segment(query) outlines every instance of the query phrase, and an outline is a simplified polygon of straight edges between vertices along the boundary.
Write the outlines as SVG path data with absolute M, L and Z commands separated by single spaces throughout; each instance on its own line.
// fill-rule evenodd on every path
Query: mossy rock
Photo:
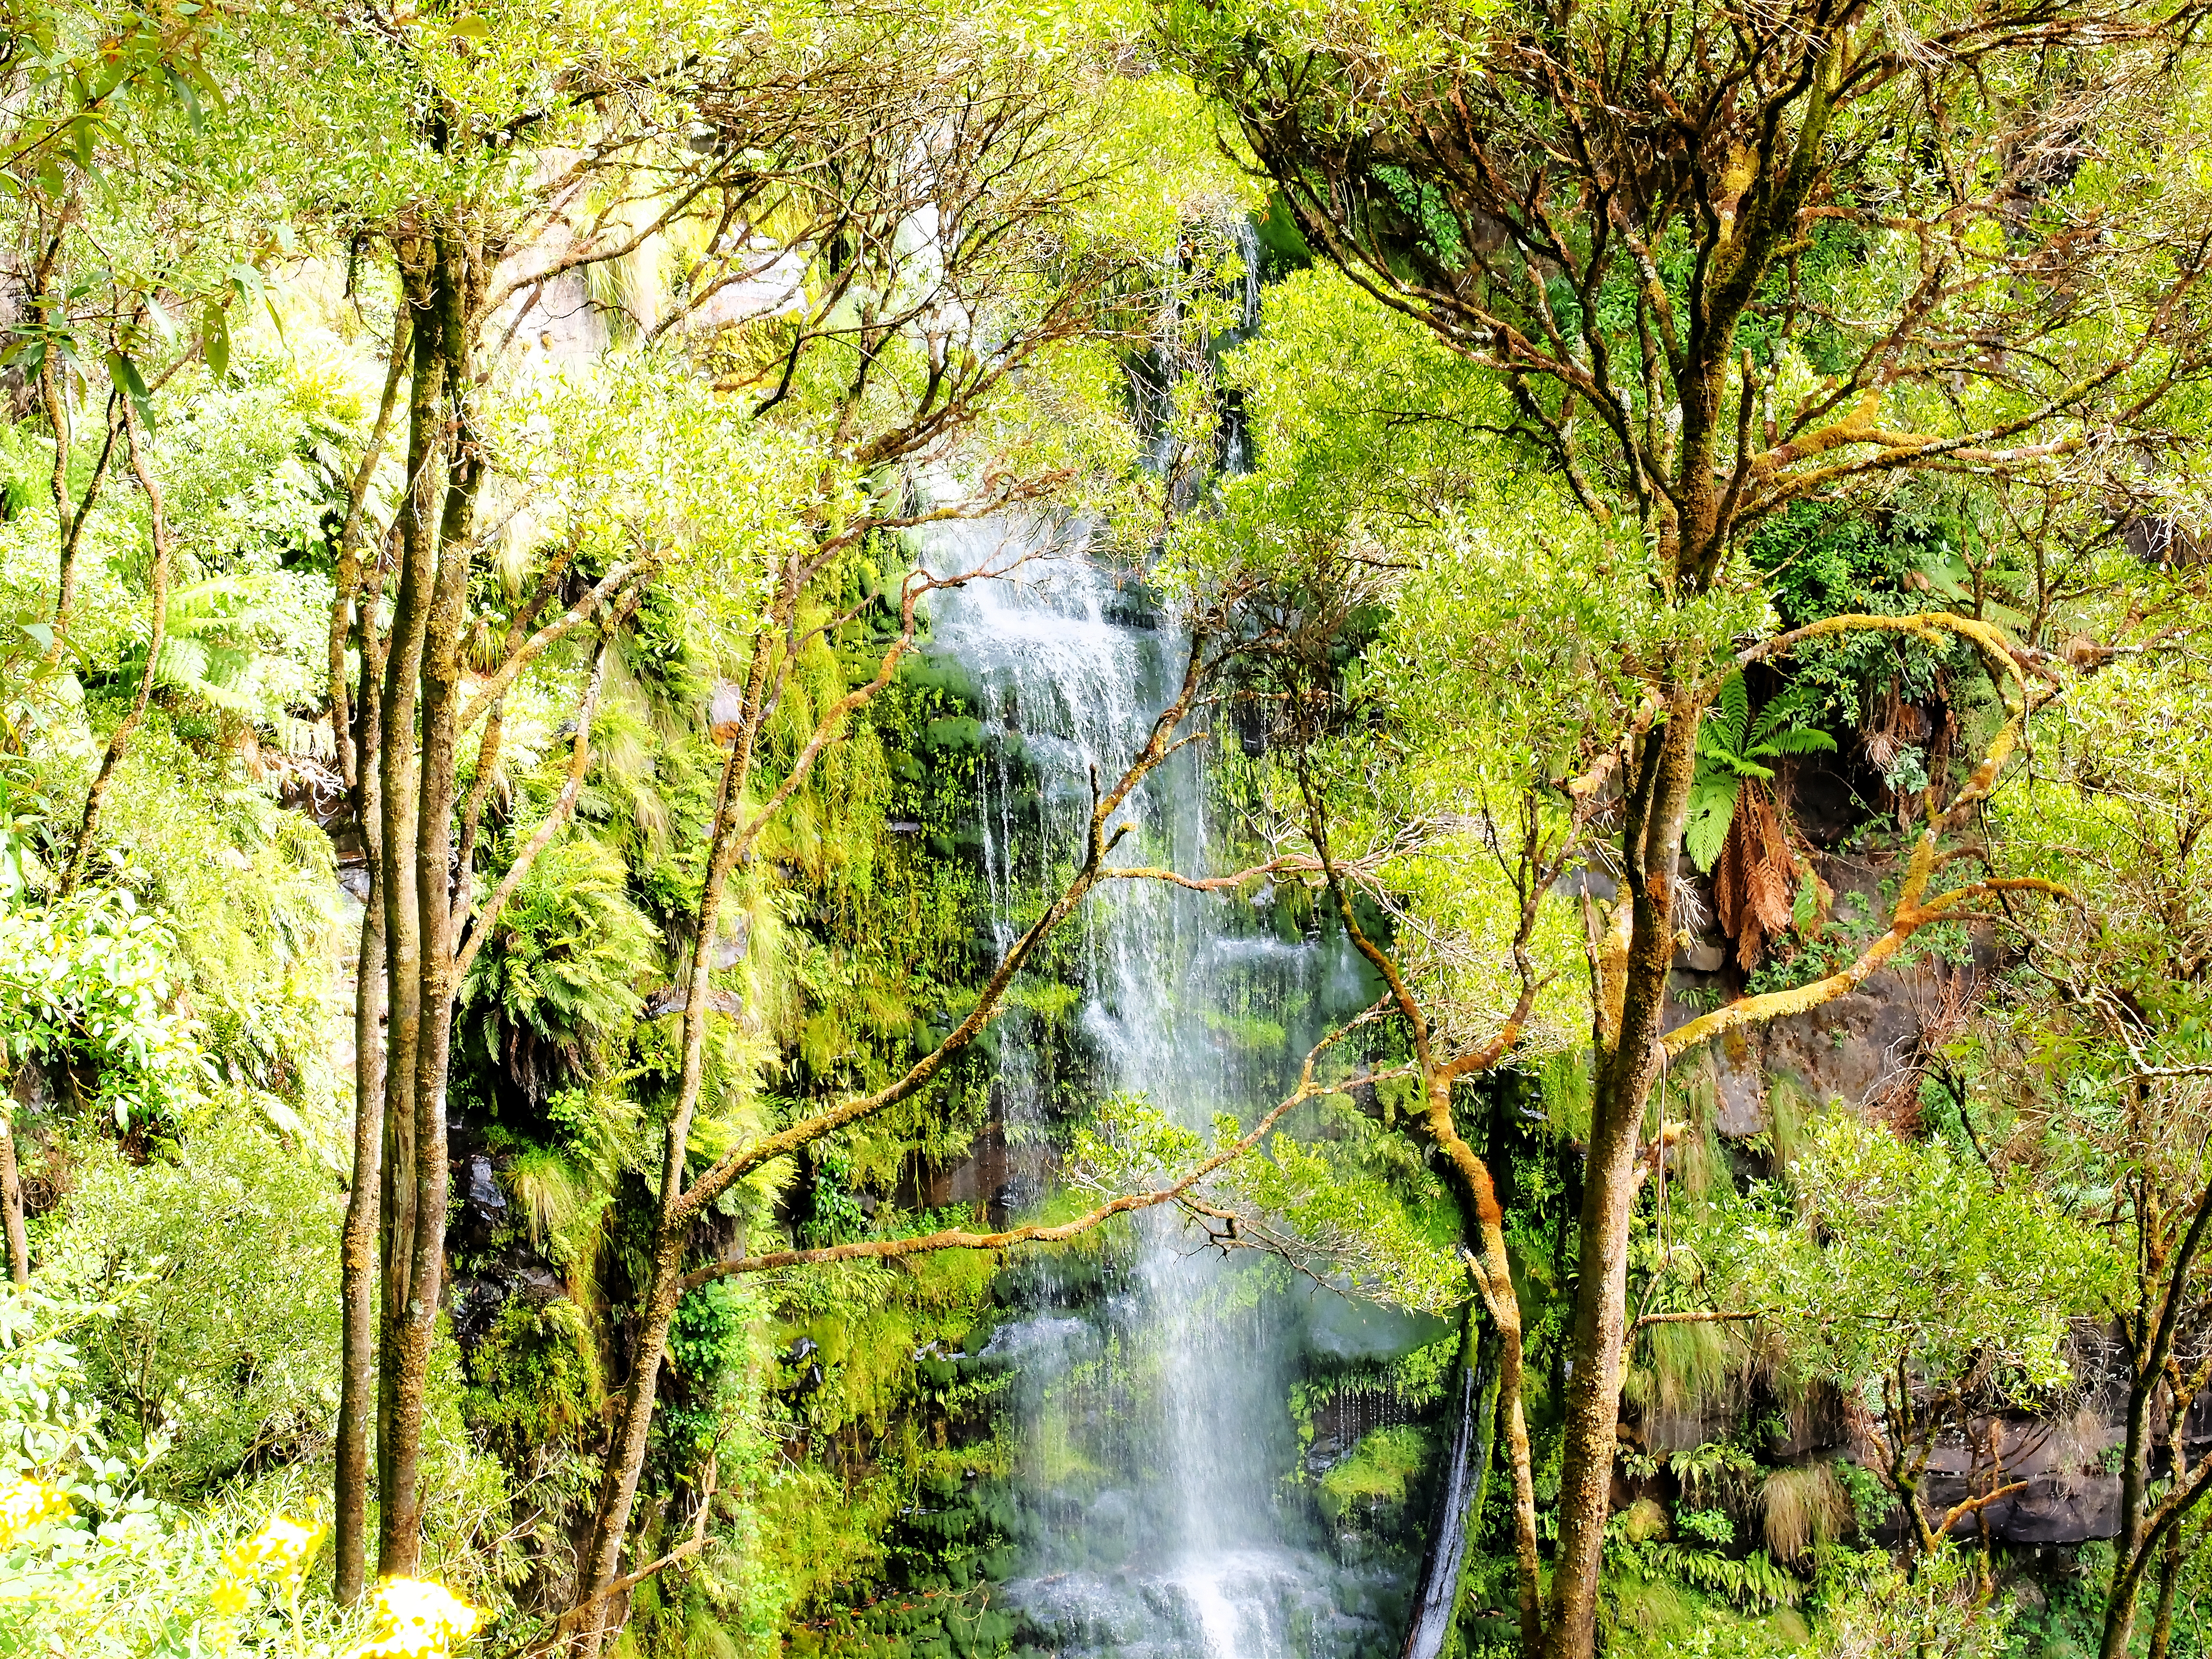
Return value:
M 968 714 L 934 718 L 923 726 L 922 745 L 931 750 L 967 753 L 980 751 L 984 744 L 985 729 L 978 720 Z
M 980 701 L 980 691 L 971 671 L 955 656 L 931 653 L 908 656 L 902 665 L 898 676 L 904 683 L 921 691 L 936 691 L 963 707 L 975 707 Z
M 1395 1508 L 1406 1501 L 1410 1485 L 1425 1467 L 1433 1451 L 1429 1434 L 1416 1425 L 1404 1425 L 1375 1430 L 1364 1436 L 1352 1453 L 1325 1473 L 1320 1481 L 1320 1498 L 1334 1520 L 1355 1508 Z

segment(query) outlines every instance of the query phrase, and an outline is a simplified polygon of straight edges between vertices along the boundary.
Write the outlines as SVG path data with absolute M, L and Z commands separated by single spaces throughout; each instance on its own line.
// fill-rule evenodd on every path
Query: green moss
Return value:
M 1333 1519 L 1340 1519 L 1357 1506 L 1370 1510 L 1401 1506 L 1407 1499 L 1409 1486 L 1426 1466 L 1433 1451 L 1430 1434 L 1419 1426 L 1406 1425 L 1373 1430 L 1361 1438 L 1351 1454 L 1328 1469 L 1318 1481 L 1322 1504 Z
M 599 1423 L 606 1404 L 596 1340 L 584 1311 L 564 1297 L 538 1303 L 520 1295 L 508 1298 L 465 1364 L 468 1385 L 461 1401 L 464 1417 L 484 1445 L 511 1468 L 520 1467 L 536 1448 L 579 1438 Z
M 1279 1052 L 1287 1042 L 1286 1028 L 1281 1022 L 1256 1015 L 1234 1016 L 1207 1010 L 1201 1016 L 1206 1027 L 1225 1046 L 1239 1053 L 1261 1054 Z

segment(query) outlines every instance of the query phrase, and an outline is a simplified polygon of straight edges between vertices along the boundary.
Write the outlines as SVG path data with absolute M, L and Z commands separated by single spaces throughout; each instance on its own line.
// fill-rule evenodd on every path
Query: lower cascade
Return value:
M 1310 1347 L 1340 1361 L 1411 1327 L 1291 1277 L 1280 1265 L 1223 1249 L 1170 1206 L 1139 1215 L 1129 1245 L 1106 1256 L 1035 1258 L 1018 1267 L 1017 1311 L 994 1333 L 985 1354 L 1012 1367 L 1019 1566 L 1003 1590 L 1038 1652 L 1139 1659 L 1341 1659 L 1395 1650 L 1410 1577 L 1406 1561 L 1343 1558 L 1318 1517 L 1288 1397 Z M 1248 1123 L 1294 1086 L 1298 1062 L 1325 1026 L 1370 1000 L 1356 958 L 1339 943 L 1278 933 L 1268 896 L 1196 893 L 1156 881 L 1121 881 L 1095 899 L 1068 970 L 1085 993 L 1065 1041 L 1032 1018 L 1002 1048 L 994 1095 L 1016 1172 L 1001 1196 L 1019 1204 L 1042 1197 L 1041 1138 L 1055 1118 L 1111 1094 L 1141 1094 L 1183 1127 L 1206 1133 L 1222 1113 Z M 933 623 L 933 650 L 973 677 L 986 730 L 980 817 L 997 930 L 1009 943 L 1020 897 L 1079 851 L 1094 781 L 1119 776 L 1179 684 L 1188 639 L 1125 579 L 1071 554 L 1031 561 L 1013 579 L 977 582 L 943 597 Z M 1176 754 L 1133 798 L 1124 816 L 1138 826 L 1112 860 L 1205 874 L 1211 738 Z M 939 573 L 1006 566 L 1006 527 L 985 524 L 936 538 L 931 558 Z

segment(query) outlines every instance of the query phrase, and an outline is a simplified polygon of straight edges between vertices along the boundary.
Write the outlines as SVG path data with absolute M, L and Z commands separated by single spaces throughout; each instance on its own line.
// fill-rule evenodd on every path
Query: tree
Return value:
M 446 1103 L 453 1002 L 471 957 L 574 801 L 586 760 L 599 669 L 580 677 L 572 783 L 478 908 L 470 902 L 479 822 L 499 757 L 501 696 L 573 634 L 596 625 L 605 636 L 678 556 L 732 558 L 756 515 L 690 499 L 591 498 L 566 544 L 534 548 L 532 578 L 514 599 L 487 605 L 478 586 L 493 544 L 477 523 L 481 496 L 499 466 L 480 388 L 498 367 L 495 354 L 554 280 L 621 259 L 679 228 L 694 253 L 657 331 L 797 247 L 813 254 L 826 281 L 801 289 L 805 308 L 768 366 L 740 348 L 735 392 L 769 368 L 762 411 L 790 399 L 817 340 L 850 341 L 852 410 L 871 398 L 913 397 L 897 440 L 836 451 L 776 524 L 840 528 L 872 472 L 913 459 L 1006 364 L 965 355 L 943 328 L 919 384 L 905 385 L 882 357 L 916 320 L 942 315 L 965 280 L 1007 269 L 1028 251 L 994 242 L 990 226 L 921 290 L 853 295 L 869 251 L 898 278 L 922 275 L 922 262 L 895 242 L 908 216 L 933 198 L 904 149 L 840 154 L 854 114 L 905 94 L 907 129 L 942 89 L 923 82 L 895 88 L 871 69 L 874 35 L 858 27 L 826 64 L 763 41 L 698 70 L 714 19 L 680 4 L 627 34 L 630 56 L 607 55 L 595 20 L 579 20 L 562 36 L 498 46 L 462 23 L 373 17 L 354 32 L 361 46 L 419 94 L 409 175 L 381 181 L 381 213 L 354 216 L 349 238 L 379 237 L 393 251 L 400 305 L 385 409 L 406 387 L 399 491 L 388 538 L 362 537 L 357 526 L 386 417 L 356 474 L 342 540 L 331 633 L 331 714 L 375 873 L 362 959 L 384 963 L 384 988 L 365 972 L 357 1030 L 374 1033 L 380 994 L 389 1032 L 379 1079 L 373 1042 L 362 1042 L 356 1191 L 377 1174 L 382 1279 L 376 1417 L 380 1572 L 410 1572 L 419 1545 L 422 1405 L 438 1316 L 447 1188 Z M 351 1221 L 349 1391 L 337 1533 L 341 1589 L 357 1594 L 366 1499 L 365 1200 Z M 1033 132 L 985 94 L 972 106 L 984 148 L 1017 161 Z M 498 158 L 523 133 L 552 164 L 519 176 Z M 389 616 L 377 604 L 388 579 L 361 550 L 380 542 L 392 550 Z M 871 514 L 841 547 L 903 520 L 896 507 Z M 464 801 L 465 735 L 482 722 L 472 783 Z M 704 443 L 682 460 L 696 486 L 714 452 Z M 350 629 L 362 678 L 349 697 L 343 653 Z M 1072 325 L 1048 303 L 1038 332 L 1048 339 Z M 756 249 L 764 222 L 780 229 L 777 255 Z
M 2161 1656 L 2171 1646 L 2175 1599 L 2212 1477 L 2190 1454 L 2182 1426 L 2207 1384 L 2206 1340 L 2212 1296 L 2203 1249 L 2212 1218 L 2212 1183 L 2203 1158 L 2206 1115 L 2202 968 L 2207 937 L 2201 872 L 2207 804 L 2200 781 L 2202 667 L 2167 635 L 2176 607 L 2194 602 L 2196 577 L 2114 556 L 2103 562 L 2091 618 L 2113 643 L 2085 650 L 2048 722 L 2042 775 L 2006 811 L 2007 828 L 2024 859 L 2078 880 L 2094 904 L 2052 916 L 2014 980 L 1971 1027 L 1952 1092 L 1960 1132 L 2008 1174 L 2072 1197 L 2084 1223 L 2106 1229 L 2127 1270 L 2106 1298 L 2129 1386 L 2120 1451 L 2121 1502 L 2100 1650 L 2110 1657 L 2130 1651 L 2145 1588 L 2154 1586 L 2148 1644 Z
M 338 1554 L 341 1587 L 357 1591 L 367 1494 L 368 1216 L 382 1237 L 376 1432 L 381 1572 L 410 1571 L 420 1528 L 420 1425 L 443 1269 L 453 1006 L 468 965 L 573 806 L 586 774 L 602 665 L 635 606 L 679 592 L 713 612 L 738 572 L 734 708 L 714 719 L 732 734 L 690 928 L 684 1045 L 647 1311 L 589 1556 L 587 1644 L 594 1641 L 619 1559 L 693 1219 L 739 1175 L 856 1115 L 841 1116 L 685 1187 L 725 884 L 912 647 L 928 580 L 908 585 L 896 641 L 873 676 L 843 696 L 810 705 L 794 688 L 810 652 L 853 618 L 841 596 L 856 561 L 921 524 L 1032 507 L 1088 486 L 1104 422 L 1082 408 L 1085 362 L 1055 380 L 1052 353 L 1118 334 L 1130 309 L 1124 250 L 1083 223 L 1097 194 L 1096 112 L 1043 52 L 988 30 L 841 9 L 809 12 L 804 39 L 763 33 L 727 53 L 694 52 L 692 33 L 714 21 L 675 7 L 662 33 L 641 27 L 635 59 L 608 59 L 584 23 L 520 87 L 476 72 L 500 55 L 469 30 L 419 22 L 370 28 L 363 42 L 424 100 L 410 140 L 417 171 L 349 231 L 392 249 L 400 299 L 382 410 L 351 482 L 331 629 L 332 720 L 376 874 L 362 959 L 381 962 L 388 1038 L 376 1077 L 377 975 L 363 974 Z M 556 466 L 568 507 L 516 594 L 489 581 L 495 535 L 479 524 L 484 495 L 528 484 L 529 425 L 503 429 L 514 365 L 499 356 L 558 280 L 648 252 L 676 257 L 672 282 L 629 317 L 644 382 L 665 374 L 660 401 L 621 412 L 660 430 L 617 475 L 683 479 L 673 497 L 599 487 L 605 464 L 574 405 L 538 411 L 579 431 Z M 569 782 L 479 903 L 471 893 L 509 690 L 565 672 L 576 712 Z M 389 532 L 366 521 L 386 423 L 405 410 Z M 520 131 L 550 164 L 520 179 L 495 157 Z M 1034 408 L 1058 399 L 1059 431 L 1006 423 L 1018 391 Z M 779 289 L 757 313 L 720 304 L 745 284 Z M 870 1109 L 904 1101 L 944 1064 L 941 1056 Z M 569 84 L 592 94 L 556 117 L 543 100 Z M 996 1009 L 991 1000 L 945 1052 L 957 1053 Z
M 1496 377 L 1508 406 L 1485 423 L 1553 466 L 1592 520 L 1626 530 L 1607 556 L 1641 567 L 1654 594 L 1656 639 L 1639 658 L 1649 697 L 1620 741 L 1620 798 L 1609 823 L 1625 894 L 1597 955 L 1596 1088 L 1581 1224 L 1561 1534 L 1544 1638 L 1547 1653 L 1589 1654 L 1625 1343 L 1628 1234 L 1647 1109 L 1661 1057 L 1744 1021 L 1811 1006 L 1859 981 L 1834 976 L 1784 1005 L 1742 1006 L 1662 1037 L 1665 986 L 1679 920 L 1678 864 L 1702 714 L 1726 678 L 1715 610 L 1744 590 L 1738 560 L 1746 532 L 1797 501 L 1839 499 L 1908 472 L 2060 474 L 2155 422 L 2166 393 L 2201 371 L 2197 290 L 2205 265 L 2206 217 L 2194 190 L 2130 165 L 2170 141 L 2160 109 L 2183 64 L 2191 15 L 2148 8 L 2055 7 L 2037 3 L 1904 17 L 1817 3 L 1778 12 L 1650 5 L 1605 15 L 1536 5 L 1474 20 L 1444 8 L 1383 15 L 1349 5 L 1312 15 L 1226 6 L 1164 7 L 1159 33 L 1279 190 L 1306 242 L 1372 295 Z M 1995 781 L 1997 751 L 1952 806 L 1960 824 Z M 2110 305 L 2086 306 L 2092 267 L 2113 275 Z M 2001 680 L 2010 648 L 1991 633 L 1977 647 Z M 2070 65 L 2063 85 L 2045 75 L 2055 55 Z M 1925 894 L 1916 875 L 1902 923 Z M 1917 867 L 1933 872 L 1936 829 Z
M 1951 1532 L 2024 1484 L 2005 1480 L 2002 1444 L 1993 1447 L 1984 1489 L 1933 1515 L 1921 1492 L 1930 1455 L 1942 1439 L 1975 1444 L 1977 1421 L 2010 1404 L 2027 1406 L 2069 1380 L 2065 1353 L 2074 1324 L 2108 1297 L 2115 1264 L 2106 1242 L 2033 1188 L 2007 1189 L 1978 1164 L 1960 1164 L 1946 1146 L 1912 1146 L 1879 1127 L 1839 1115 L 1818 1125 L 1787 1172 L 1796 1214 L 1780 1226 L 1739 1216 L 1723 1224 L 1717 1248 L 1730 1254 L 1728 1296 L 1780 1339 L 1795 1363 L 1834 1382 L 1866 1415 L 1876 1476 L 1900 1502 L 1917 1563 L 1934 1558 Z M 1985 1547 L 1980 1577 L 1984 1601 L 1994 1587 Z

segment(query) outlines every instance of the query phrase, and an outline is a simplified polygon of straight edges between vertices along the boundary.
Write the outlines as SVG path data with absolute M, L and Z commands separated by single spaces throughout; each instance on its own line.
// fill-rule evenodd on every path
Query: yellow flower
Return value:
M 224 1553 L 223 1566 L 232 1577 L 243 1579 L 274 1573 L 288 1575 L 300 1571 L 319 1543 L 326 1529 L 283 1517 L 273 1518 L 259 1533 Z
M 477 1629 L 481 1614 L 437 1583 L 392 1577 L 380 1583 L 374 1595 L 376 1612 L 385 1628 L 378 1639 L 360 1650 L 356 1659 L 426 1659 L 450 1653 L 450 1644 Z
M 219 1622 L 210 1634 L 219 1650 L 226 1650 L 235 1634 L 228 1629 L 229 1622 L 243 1615 L 252 1601 L 252 1587 L 258 1580 L 272 1576 L 290 1577 L 301 1571 L 326 1529 L 279 1516 L 270 1521 L 258 1534 L 226 1551 L 222 1558 L 222 1577 L 208 1597 L 209 1608 Z
M 210 1609 L 223 1620 L 232 1620 L 242 1615 L 247 1609 L 249 1600 L 247 1589 L 234 1578 L 225 1578 L 210 1595 Z
M 0 1494 L 0 1549 L 9 1546 L 40 1521 L 70 1509 L 69 1498 L 58 1489 L 44 1482 L 24 1480 Z

